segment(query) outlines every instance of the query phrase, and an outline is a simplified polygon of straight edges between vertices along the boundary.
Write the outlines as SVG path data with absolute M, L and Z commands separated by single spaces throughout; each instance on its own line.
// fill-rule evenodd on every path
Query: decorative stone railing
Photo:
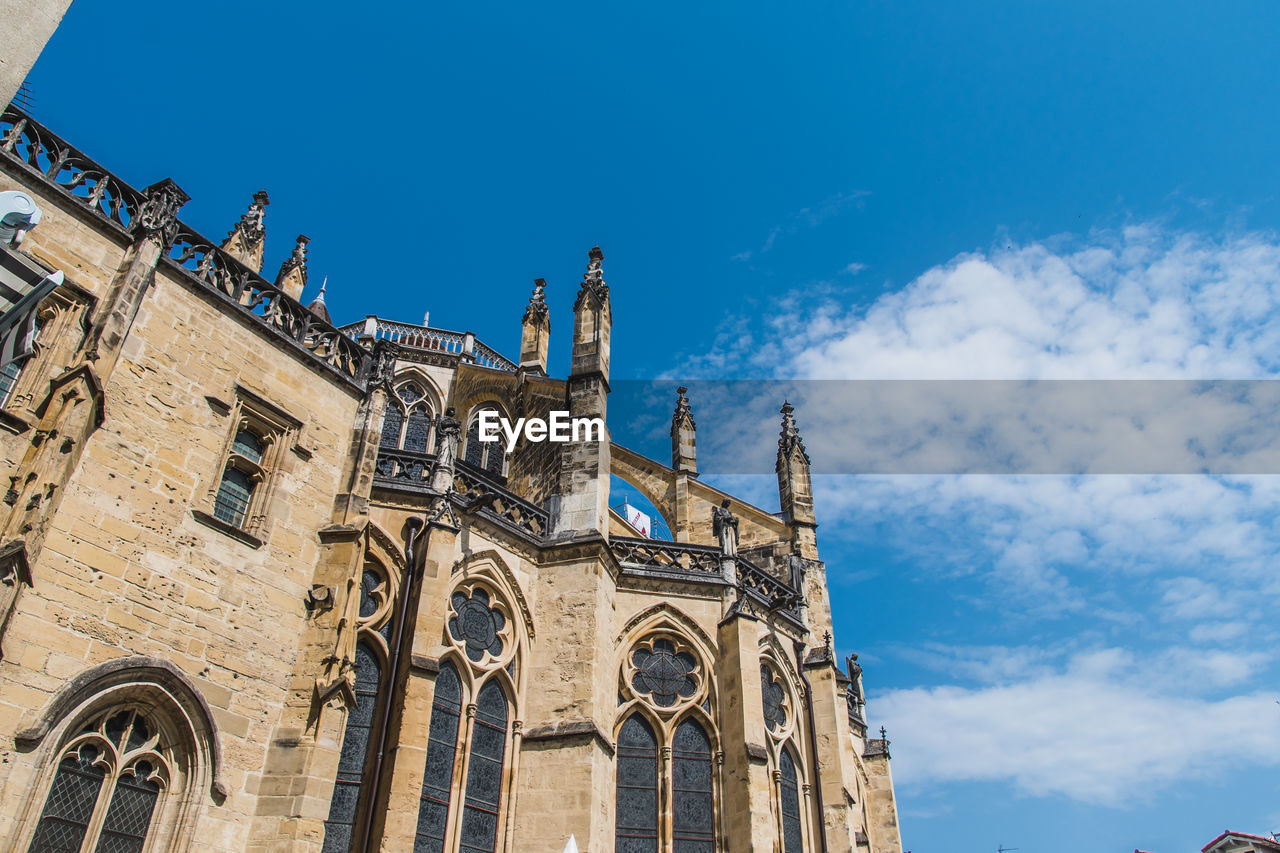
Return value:
M 799 608 L 802 599 L 799 591 L 743 557 L 739 555 L 736 561 L 739 586 L 770 609 L 782 612 L 798 622 L 800 617 Z
M 242 309 L 352 380 L 360 379 L 369 353 L 329 323 L 323 320 L 212 242 L 184 224 L 179 223 L 179 230 L 166 260 L 174 267 L 228 298 Z
M 549 514 L 541 508 L 513 494 L 502 485 L 466 462 L 456 461 L 453 488 L 465 502 L 485 501 L 478 511 L 481 515 L 526 535 L 541 539 L 549 529 Z M 429 487 L 435 455 L 398 450 L 381 449 L 378 455 L 375 471 L 375 484 L 393 488 L 407 488 L 414 491 L 426 491 Z
M 463 333 L 447 330 L 390 321 L 370 316 L 366 321 L 344 325 L 338 330 L 353 340 L 361 341 L 386 340 L 403 347 L 441 352 L 469 359 L 477 365 L 514 373 L 519 365 L 502 356 L 495 350 L 476 339 L 471 332 Z
M 362 379 L 369 357 L 368 353 L 331 325 L 320 319 L 190 227 L 180 223 L 166 260 L 170 265 L 237 304 L 243 310 L 354 382 Z M 0 116 L 0 153 L 39 173 L 44 180 L 114 227 L 129 230 L 143 203 L 143 195 L 19 109 L 9 106 Z
M 624 566 L 721 576 L 721 550 L 716 547 L 641 538 L 635 538 L 610 535 L 610 547 L 616 559 Z
M 436 458 L 434 454 L 415 453 L 410 451 L 379 449 L 375 469 L 375 479 L 390 484 L 404 484 L 424 488 L 429 484 L 431 468 Z
M 549 512 L 515 495 L 480 470 L 460 460 L 455 467 L 454 489 L 461 495 L 479 500 L 493 496 L 492 502 L 482 508 L 481 513 L 536 537 L 543 537 L 550 528 Z
M 107 221 L 127 229 L 131 224 L 143 201 L 143 195 L 16 107 L 8 106 L 0 116 L 0 151 L 41 174 L 46 180 Z

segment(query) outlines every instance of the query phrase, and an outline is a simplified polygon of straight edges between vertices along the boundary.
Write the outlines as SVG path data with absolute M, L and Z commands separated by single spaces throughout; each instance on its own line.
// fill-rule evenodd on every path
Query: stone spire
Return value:
M 327 276 L 319 291 L 307 308 L 313 315 L 327 323 L 333 324 L 325 302 L 325 294 L 327 283 Z
M 809 457 L 793 416 L 794 409 L 787 401 L 780 410 L 782 417 L 776 464 L 781 509 L 792 530 L 793 547 L 796 553 L 806 557 L 816 557 L 816 542 L 813 531 L 816 527 Z
M 589 263 L 574 305 L 575 323 L 570 376 L 598 373 L 603 377 L 607 394 L 611 324 L 611 309 L 608 286 L 604 281 L 602 269 L 603 253 L 597 245 L 589 251 Z
M 238 223 L 229 233 L 221 248 L 254 271 L 260 273 L 263 267 L 263 254 L 265 238 L 264 218 L 265 208 L 269 203 L 267 191 L 261 190 L 254 194 L 253 201 Z
M 688 388 L 681 385 L 677 390 L 678 398 L 674 412 L 670 431 L 672 446 L 672 467 L 677 471 L 696 476 L 697 472 L 695 440 L 696 425 L 691 413 L 691 409 L 686 395 Z
M 305 235 L 300 234 L 296 239 L 296 244 L 290 256 L 282 263 L 275 280 L 275 285 L 287 295 L 292 298 L 300 301 L 308 280 L 307 257 L 307 246 L 310 239 Z
M 534 288 L 523 318 L 520 361 L 520 367 L 545 375 L 548 357 L 550 325 L 549 310 L 545 298 L 546 281 L 540 278 L 535 280 Z
M 611 325 L 611 311 L 608 288 L 604 282 L 601 265 L 604 256 L 598 246 L 590 250 L 588 267 L 574 306 L 574 325 L 570 374 L 567 382 L 566 399 L 570 416 L 577 418 L 597 418 L 606 423 Z M 593 530 L 608 538 L 610 450 L 607 426 L 602 440 L 574 442 L 562 445 L 559 480 L 560 493 L 553 503 L 553 530 L 556 535 L 567 535 Z

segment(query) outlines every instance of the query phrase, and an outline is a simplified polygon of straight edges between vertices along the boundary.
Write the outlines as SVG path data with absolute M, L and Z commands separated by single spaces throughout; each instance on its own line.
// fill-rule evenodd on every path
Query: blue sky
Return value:
M 32 74 L 36 116 L 137 187 L 169 175 L 193 196 L 183 218 L 207 235 L 222 236 L 260 187 L 269 189 L 267 275 L 273 274 L 300 231 L 310 236 L 312 282 L 329 276 L 329 305 L 340 322 L 371 314 L 465 330 L 512 355 L 532 278 L 545 276 L 553 312 L 553 370 L 566 368 L 569 311 L 591 244 L 601 244 L 614 303 L 614 378 L 1263 378 L 1280 371 L 1280 167 L 1275 2 L 890 2 L 387 5 L 222 2 L 217 6 L 77 1 Z M 1273 478 L 1117 477 L 820 478 L 818 506 L 842 649 L 862 652 L 873 717 L 891 729 L 905 845 L 916 852 L 994 851 L 999 844 L 1029 853 L 1197 849 L 1225 827 L 1261 833 L 1280 829 L 1280 712 L 1274 634 L 1280 488 Z M 722 424 L 693 400 L 700 431 L 773 431 L 775 424 Z M 734 484 L 769 503 L 774 486 L 747 478 Z

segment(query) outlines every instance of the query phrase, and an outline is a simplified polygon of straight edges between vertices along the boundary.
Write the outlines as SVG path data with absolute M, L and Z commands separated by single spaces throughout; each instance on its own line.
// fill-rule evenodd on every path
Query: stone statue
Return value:
M 447 407 L 442 415 L 436 417 L 436 460 L 432 469 L 432 488 L 437 491 L 446 491 L 452 487 L 454 469 L 459 446 L 462 426 L 460 421 L 455 417 L 456 411 L 454 407 Z
M 726 558 L 736 558 L 739 535 L 739 520 L 729 511 L 730 501 L 726 498 L 719 507 L 713 507 L 713 530 L 719 540 L 720 546 Z

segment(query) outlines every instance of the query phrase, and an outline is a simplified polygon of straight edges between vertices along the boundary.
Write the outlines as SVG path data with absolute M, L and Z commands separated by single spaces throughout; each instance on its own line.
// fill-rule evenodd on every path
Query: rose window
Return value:
M 654 703 L 661 707 L 671 707 L 680 699 L 693 697 L 698 687 L 694 673 L 697 667 L 697 662 L 693 655 L 685 651 L 677 652 L 673 643 L 665 639 L 654 640 L 651 648 L 641 648 L 633 653 L 632 662 L 636 670 L 632 680 L 632 686 L 637 693 L 649 695 Z
M 502 632 L 506 625 L 506 617 L 492 606 L 489 595 L 484 589 L 476 588 L 469 595 L 462 591 L 455 592 L 451 600 L 455 615 L 451 617 L 448 624 L 449 632 L 455 640 L 464 645 L 467 657 L 474 662 L 481 662 L 486 652 L 495 658 L 501 655 L 503 648 Z

